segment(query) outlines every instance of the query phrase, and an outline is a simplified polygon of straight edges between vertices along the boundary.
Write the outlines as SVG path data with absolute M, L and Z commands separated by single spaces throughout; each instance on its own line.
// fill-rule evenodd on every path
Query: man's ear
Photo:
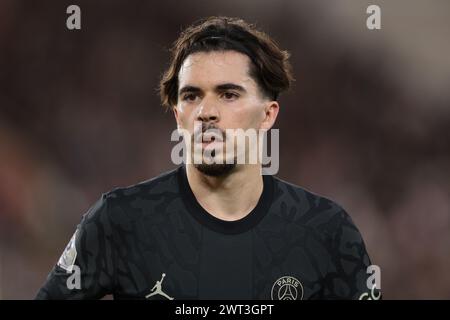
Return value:
M 279 105 L 277 101 L 269 101 L 265 104 L 264 109 L 264 118 L 260 126 L 261 129 L 269 130 L 274 124 L 276 120 L 279 110 Z
M 181 127 L 179 118 L 178 111 L 176 106 L 174 106 L 173 105 L 172 110 L 174 114 L 177 125 L 177 128 L 180 128 Z

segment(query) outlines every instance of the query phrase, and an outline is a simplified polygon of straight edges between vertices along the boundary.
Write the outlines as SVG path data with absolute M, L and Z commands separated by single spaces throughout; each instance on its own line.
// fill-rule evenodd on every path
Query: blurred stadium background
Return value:
M 291 51 L 296 80 L 293 90 L 281 97 L 281 111 L 277 123 L 281 140 L 280 177 L 333 199 L 345 207 L 361 230 L 373 262 L 382 268 L 381 286 L 386 299 L 450 299 L 450 119 L 450 2 L 445 0 L 421 1 L 358 1 L 238 0 L 216 1 L 32 1 L 0 0 L 0 299 L 31 299 L 60 255 L 84 212 L 100 195 L 116 186 L 126 186 L 149 178 L 174 167 L 170 160 L 170 133 L 175 127 L 172 114 L 163 110 L 156 91 L 158 80 L 168 62 L 168 48 L 181 29 L 197 19 L 211 15 L 238 16 L 256 24 L 275 38 L 281 47 Z M 66 30 L 66 8 L 71 4 L 80 5 L 82 14 L 82 31 Z M 366 28 L 366 8 L 370 3 L 381 6 L 382 30 L 371 31 Z

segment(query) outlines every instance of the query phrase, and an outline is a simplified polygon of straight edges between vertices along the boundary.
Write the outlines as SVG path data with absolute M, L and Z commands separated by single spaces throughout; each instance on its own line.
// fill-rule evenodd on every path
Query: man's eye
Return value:
M 197 96 L 194 94 L 188 94 L 184 96 L 183 95 L 183 100 L 186 101 L 187 101 L 191 102 L 196 100 Z
M 231 92 L 225 92 L 224 91 L 223 96 L 225 99 L 226 100 L 233 100 L 239 97 L 239 95 L 235 93 Z

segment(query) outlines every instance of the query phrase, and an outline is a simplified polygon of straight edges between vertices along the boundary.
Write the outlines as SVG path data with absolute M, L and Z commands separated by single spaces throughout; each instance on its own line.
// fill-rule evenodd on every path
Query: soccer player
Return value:
M 178 129 L 190 134 L 186 141 L 199 143 L 201 151 L 214 150 L 208 154 L 202 153 L 200 162 L 189 161 L 150 180 L 125 188 L 117 188 L 104 194 L 86 213 L 68 245 L 37 295 L 36 299 L 97 299 L 109 294 L 118 299 L 259 299 L 290 300 L 313 299 L 379 299 L 380 293 L 375 286 L 370 286 L 368 268 L 371 264 L 361 235 L 344 209 L 332 201 L 271 175 L 262 174 L 261 163 L 238 163 L 234 148 L 223 148 L 231 139 L 225 129 L 243 129 L 268 130 L 273 126 L 280 108 L 277 100 L 279 93 L 289 88 L 292 78 L 288 55 L 266 34 L 240 19 L 224 17 L 209 17 L 185 29 L 173 46 L 171 63 L 160 83 L 162 103 L 173 111 Z M 192 159 L 196 152 L 187 147 L 187 160 Z M 205 133 L 214 128 L 215 133 L 196 137 L 194 133 Z

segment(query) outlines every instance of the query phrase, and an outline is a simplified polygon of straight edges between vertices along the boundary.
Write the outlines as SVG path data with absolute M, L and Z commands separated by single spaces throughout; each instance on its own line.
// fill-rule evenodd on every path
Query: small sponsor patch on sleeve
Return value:
M 75 261 L 77 256 L 76 245 L 76 239 L 78 232 L 78 230 L 76 230 L 58 261 L 57 265 L 63 269 L 69 272 L 72 272 Z

